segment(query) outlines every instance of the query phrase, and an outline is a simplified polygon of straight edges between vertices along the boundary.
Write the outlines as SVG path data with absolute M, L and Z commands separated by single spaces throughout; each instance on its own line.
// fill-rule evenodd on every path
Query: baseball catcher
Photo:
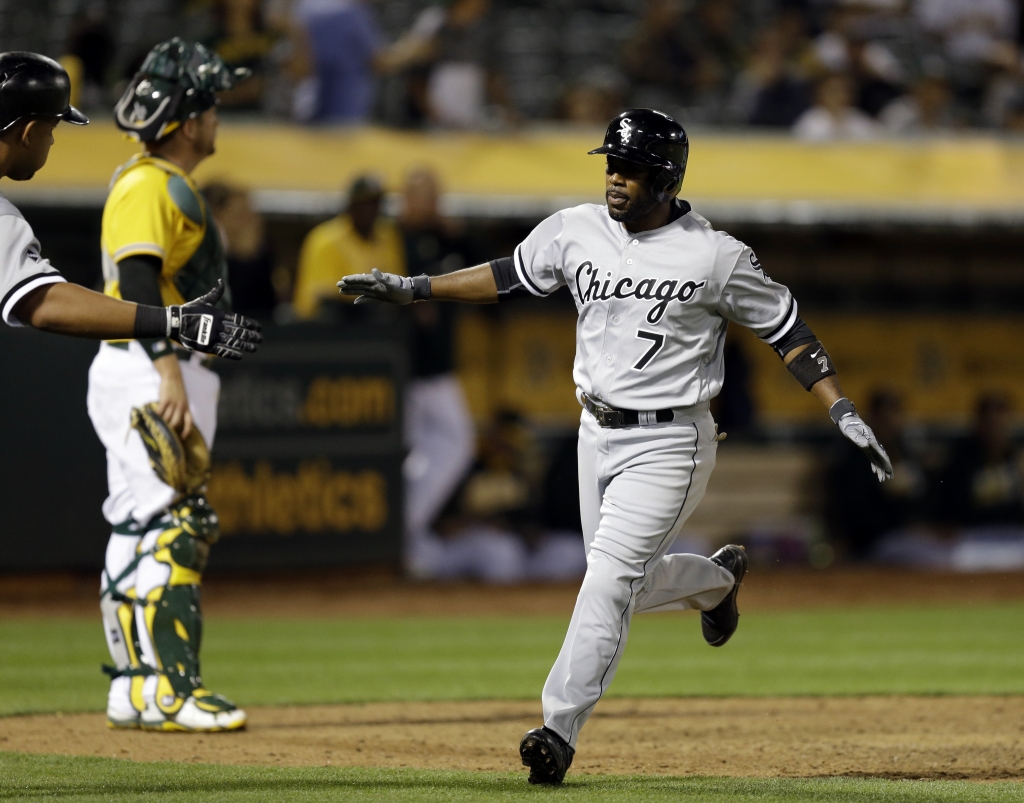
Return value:
M 199 657 L 202 629 L 199 587 L 211 545 L 218 539 L 218 520 L 203 494 L 209 470 L 208 446 L 214 442 L 219 379 L 200 355 L 180 347 L 162 332 L 102 343 L 89 373 L 88 410 L 97 434 L 107 450 L 109 495 L 102 509 L 112 527 L 101 585 L 101 610 L 113 664 L 107 711 L 110 727 L 173 731 L 220 731 L 244 728 L 247 716 L 231 702 L 203 687 Z M 217 320 L 233 320 L 224 251 L 211 210 L 190 176 L 195 167 L 214 153 L 217 127 L 216 94 L 248 76 L 246 70 L 233 70 L 205 47 L 174 38 L 153 48 L 114 109 L 117 126 L 142 143 L 143 151 L 116 171 L 103 213 L 101 246 L 106 296 L 154 306 L 170 305 L 181 329 L 188 329 L 199 341 L 209 337 Z M 196 320 L 189 309 L 193 299 L 213 308 L 212 321 Z
M 863 449 L 880 481 L 893 476 L 888 457 L 839 385 L 831 358 L 801 317 L 791 291 L 767 275 L 750 247 L 719 231 L 678 198 L 688 158 L 688 139 L 682 127 L 666 114 L 638 108 L 615 117 L 595 153 L 605 156 L 606 202 L 562 210 L 539 224 L 509 257 L 443 276 L 401 277 L 379 273 L 345 277 L 339 285 L 343 293 L 400 304 L 426 299 L 490 303 L 520 295 L 546 296 L 567 285 L 579 315 L 574 377 L 582 410 L 579 434 L 579 491 L 588 567 L 564 643 L 542 691 L 544 726 L 527 732 L 519 748 L 533 784 L 559 784 L 572 762 L 580 730 L 611 683 L 626 644 L 632 615 L 642 611 L 700 610 L 703 638 L 712 647 L 724 646 L 738 627 L 737 591 L 748 566 L 743 548 L 728 544 L 711 557 L 667 552 L 702 497 L 715 462 L 718 434 L 708 403 L 723 387 L 723 342 L 729 321 L 749 328 L 776 351 L 796 380 L 821 401 L 843 434 Z

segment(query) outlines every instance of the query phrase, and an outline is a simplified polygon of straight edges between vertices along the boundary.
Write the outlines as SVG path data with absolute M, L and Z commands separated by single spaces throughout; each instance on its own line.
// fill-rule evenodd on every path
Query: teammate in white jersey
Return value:
M 11 202 L 0 194 L 0 316 L 10 327 L 28 326 L 57 333 L 101 339 L 168 336 L 191 348 L 238 359 L 244 351 L 253 351 L 259 338 L 257 325 L 238 316 L 226 315 L 212 306 L 218 299 L 197 299 L 197 303 L 172 309 L 120 301 L 68 282 L 40 253 L 40 244 L 27 221 Z M 16 181 L 28 181 L 44 166 L 53 142 L 53 129 L 63 120 L 75 125 L 87 125 L 89 118 L 70 105 L 70 82 L 67 72 L 58 63 L 42 55 L 26 52 L 0 53 L 0 176 Z M 198 338 L 198 325 L 205 314 L 212 325 L 210 338 Z
M 829 355 L 800 317 L 791 291 L 766 275 L 750 247 L 714 229 L 685 202 L 677 200 L 688 157 L 687 135 L 673 119 L 658 112 L 639 108 L 625 112 L 610 123 L 603 146 L 590 153 L 607 155 L 606 205 L 587 204 L 559 212 L 540 223 L 508 258 L 440 277 L 401 277 L 379 273 L 344 278 L 341 292 L 398 304 L 429 298 L 487 303 L 518 294 L 549 295 L 565 284 L 574 297 L 579 314 L 574 378 L 583 410 L 579 435 L 579 489 L 588 566 L 565 641 L 542 691 L 545 725 L 526 734 L 519 749 L 532 783 L 560 784 L 573 758 L 580 729 L 611 682 L 624 649 L 633 612 L 700 609 L 704 639 L 713 646 L 722 646 L 738 627 L 737 590 L 748 565 L 744 550 L 730 544 L 711 557 L 666 553 L 704 493 L 716 456 L 717 432 L 708 403 L 722 388 L 725 330 L 730 321 L 746 326 L 775 349 L 794 376 L 826 406 L 842 433 L 865 451 L 880 482 L 893 476 L 889 458 L 841 390 Z

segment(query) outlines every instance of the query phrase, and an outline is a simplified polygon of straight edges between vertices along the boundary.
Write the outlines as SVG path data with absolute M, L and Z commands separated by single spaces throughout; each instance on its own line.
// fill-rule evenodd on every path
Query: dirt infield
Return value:
M 204 580 L 204 609 L 208 617 L 403 616 L 571 615 L 579 583 L 523 587 L 489 587 L 471 583 L 423 584 L 403 581 L 386 572 L 349 572 L 311 571 L 300 573 L 243 576 L 233 575 L 212 576 Z M 871 605 L 938 604 L 963 605 L 1024 600 L 1024 573 L 955 574 L 862 568 L 824 571 L 802 570 L 768 570 L 755 566 L 745 579 L 740 598 L 743 611 Z M 98 574 L 0 575 L 0 618 L 27 616 L 97 616 Z
M 854 776 L 896 778 L 991 780 L 1024 779 L 1024 697 L 850 697 L 846 698 L 724 699 L 609 699 L 601 703 L 581 739 L 573 771 L 592 774 L 720 775 L 762 777 Z M 134 760 L 289 766 L 362 766 L 505 771 L 518 767 L 517 746 L 523 731 L 540 723 L 536 702 L 464 702 L 456 703 L 399 703 L 250 709 L 250 728 L 242 733 L 198 735 L 108 731 L 100 714 L 20 716 L 0 719 L 0 750 L 114 757 Z

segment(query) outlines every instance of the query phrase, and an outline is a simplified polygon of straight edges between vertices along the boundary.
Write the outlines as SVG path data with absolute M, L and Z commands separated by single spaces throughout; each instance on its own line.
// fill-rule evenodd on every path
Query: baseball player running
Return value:
M 40 254 L 40 245 L 28 223 L 13 204 L 0 194 L 0 314 L 7 325 L 18 327 L 25 325 L 52 332 L 93 338 L 168 337 L 188 348 L 235 359 L 254 350 L 260 339 L 258 324 L 214 308 L 220 290 L 187 304 L 168 307 L 131 303 L 111 298 L 65 281 L 64 277 Z M 85 126 L 89 118 L 70 105 L 70 80 L 64 68 L 52 59 L 30 52 L 0 53 L 0 176 L 16 181 L 28 181 L 44 166 L 53 142 L 53 129 L 62 121 Z
M 406 278 L 379 273 L 346 277 L 340 284 L 341 292 L 401 304 L 427 299 L 488 303 L 523 294 L 547 296 L 565 284 L 573 295 L 579 313 L 574 377 L 583 411 L 579 433 L 579 489 L 588 566 L 564 643 L 542 691 L 544 727 L 527 732 L 519 749 L 533 784 L 559 784 L 570 766 L 580 730 L 612 680 L 626 642 L 632 614 L 642 611 L 700 609 L 703 636 L 712 647 L 725 644 L 738 626 L 737 592 L 748 563 L 743 549 L 729 544 L 711 557 L 666 553 L 704 493 L 716 457 L 717 431 L 708 403 L 722 388 L 724 337 L 729 321 L 749 327 L 777 351 L 791 373 L 826 406 L 842 433 L 865 451 L 880 481 L 893 476 L 888 456 L 841 391 L 830 356 L 800 317 L 791 291 L 766 275 L 750 247 L 714 229 L 685 202 L 677 200 L 688 158 L 688 140 L 681 126 L 663 113 L 638 108 L 621 114 L 609 124 L 603 145 L 590 153 L 606 155 L 606 205 L 587 204 L 558 212 L 539 224 L 509 257 L 444 276 Z
M 244 728 L 247 716 L 230 701 L 203 688 L 198 655 L 202 633 L 199 587 L 210 547 L 218 535 L 217 518 L 198 489 L 184 493 L 163 480 L 146 453 L 154 438 L 140 425 L 150 404 L 187 444 L 197 429 L 206 445 L 214 441 L 219 379 L 198 356 L 180 349 L 162 337 L 103 342 L 89 372 L 88 412 L 107 454 L 109 494 L 102 511 L 112 526 L 101 583 L 101 608 L 107 641 L 113 662 L 107 712 L 110 727 L 173 731 L 217 731 Z M 226 284 L 227 267 L 221 240 L 208 205 L 189 174 L 215 151 L 216 95 L 248 75 L 248 70 L 233 70 L 206 48 L 175 38 L 153 48 L 114 109 L 116 126 L 143 143 L 143 151 L 115 172 L 102 218 L 102 253 L 106 295 L 147 304 L 181 304 Z M 225 309 L 231 300 L 227 289 L 217 305 Z

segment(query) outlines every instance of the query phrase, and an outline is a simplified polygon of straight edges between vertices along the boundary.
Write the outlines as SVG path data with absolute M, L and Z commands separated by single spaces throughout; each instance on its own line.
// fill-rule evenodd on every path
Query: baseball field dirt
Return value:
M 766 777 L 842 776 L 919 779 L 1024 780 L 1024 697 L 923 697 L 881 696 L 873 697 L 614 699 L 603 701 L 581 740 L 573 773 Z M 245 732 L 204 735 L 110 732 L 101 713 L 5 717 L 0 728 L 0 751 L 110 757 L 132 760 L 275 766 L 342 766 L 507 771 L 518 766 L 517 745 L 524 730 L 539 724 L 537 702 L 462 702 L 260 707 L 250 709 L 250 728 Z

